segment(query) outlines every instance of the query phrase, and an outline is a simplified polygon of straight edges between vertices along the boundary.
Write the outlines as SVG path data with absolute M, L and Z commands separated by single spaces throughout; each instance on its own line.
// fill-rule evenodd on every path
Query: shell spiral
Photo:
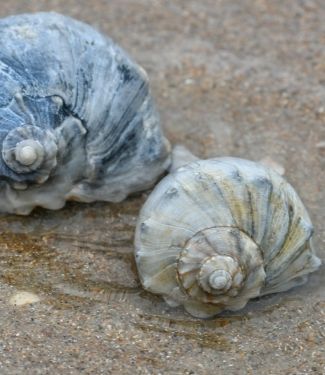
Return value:
M 36 206 L 54 209 L 60 208 L 70 199 L 88 202 L 98 200 L 119 202 L 131 193 L 143 190 L 151 186 L 170 164 L 170 145 L 161 132 L 159 117 L 154 106 L 146 73 L 118 46 L 111 40 L 86 24 L 55 13 L 36 13 L 8 17 L 0 20 L 0 212 L 27 214 Z
M 35 126 L 24 126 L 13 129 L 9 132 L 3 142 L 2 149 L 2 157 L 7 166 L 16 173 L 24 174 L 34 172 L 33 177 L 35 178 L 35 182 L 42 183 L 47 180 L 51 172 L 55 167 L 57 163 L 58 142 L 54 133 L 49 130 L 44 130 Z
M 306 281 L 306 275 L 319 267 L 320 261 L 314 253 L 311 242 L 313 228 L 307 212 L 294 189 L 276 172 L 257 163 L 235 158 L 220 158 L 194 162 L 180 168 L 163 179 L 156 187 L 142 208 L 136 230 L 135 247 L 136 261 L 141 281 L 145 289 L 163 296 L 168 304 L 172 306 L 183 305 L 188 312 L 197 317 L 212 317 L 223 310 L 237 310 L 243 308 L 250 299 L 267 294 L 287 290 Z

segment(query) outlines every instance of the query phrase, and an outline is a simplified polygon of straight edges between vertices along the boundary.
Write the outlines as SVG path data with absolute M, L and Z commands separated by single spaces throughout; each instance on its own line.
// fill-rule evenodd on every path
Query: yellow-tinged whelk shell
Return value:
M 316 270 L 322 262 L 314 253 L 311 242 L 313 227 L 306 209 L 292 186 L 273 170 L 257 163 L 237 158 L 216 158 L 218 159 L 196 161 L 180 168 L 163 179 L 156 187 L 148 199 L 141 211 L 136 230 L 135 249 L 137 266 L 141 281 L 145 289 L 163 296 L 167 303 L 172 306 L 182 305 L 191 314 L 198 317 L 211 317 L 224 310 L 237 310 L 243 308 L 251 298 L 286 290 L 306 282 L 308 274 Z

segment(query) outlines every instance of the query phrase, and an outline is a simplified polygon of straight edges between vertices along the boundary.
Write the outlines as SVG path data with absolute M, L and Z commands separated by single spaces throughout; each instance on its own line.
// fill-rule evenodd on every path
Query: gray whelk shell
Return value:
M 128 55 L 110 40 L 86 24 L 55 13 L 38 13 L 13 16 L 0 20 L 0 212 L 28 214 L 36 205 L 51 209 L 60 209 L 68 198 L 89 202 L 96 200 L 119 202 L 129 194 L 150 187 L 170 164 L 169 143 L 162 135 L 158 117 L 149 92 L 148 79 L 143 69 L 133 62 Z
M 276 172 L 258 163 L 236 158 L 218 158 L 216 159 L 195 161 L 184 166 L 167 176 L 157 185 L 141 210 L 136 230 L 135 243 L 136 261 L 140 278 L 145 289 L 163 296 L 167 303 L 172 306 L 182 305 L 191 314 L 198 317 L 211 317 L 224 310 L 237 310 L 243 308 L 250 299 L 272 293 L 284 291 L 307 281 L 307 274 L 316 270 L 322 261 L 314 254 L 311 241 L 313 227 L 306 210 L 294 189 Z

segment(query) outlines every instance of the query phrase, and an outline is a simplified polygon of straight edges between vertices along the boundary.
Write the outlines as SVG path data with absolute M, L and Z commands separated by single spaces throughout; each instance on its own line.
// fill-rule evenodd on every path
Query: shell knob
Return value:
M 198 279 L 201 287 L 207 292 L 214 294 L 220 294 L 228 292 L 232 287 L 233 291 L 232 293 L 234 296 L 238 292 L 234 289 L 239 287 L 244 277 L 242 272 L 236 260 L 230 257 L 224 256 L 216 256 L 209 258 L 202 264 Z
M 2 157 L 6 164 L 10 169 L 18 174 L 30 175 L 29 180 L 30 178 L 37 183 L 42 183 L 47 180 L 51 172 L 55 167 L 57 163 L 58 142 L 53 132 L 49 130 L 33 126 L 24 126 L 16 128 L 9 132 L 3 142 L 2 149 Z
M 44 150 L 42 146 L 38 141 L 30 140 L 25 140 L 27 141 L 23 141 L 16 145 L 15 151 L 15 155 L 16 159 L 21 165 L 26 166 L 30 166 L 34 164 L 38 161 L 38 165 L 39 163 L 40 165 L 43 160 L 44 156 Z
M 221 291 L 228 290 L 230 287 L 232 283 L 232 279 L 231 275 L 228 271 L 222 270 L 214 270 L 209 276 L 208 280 L 210 288 L 214 291 Z

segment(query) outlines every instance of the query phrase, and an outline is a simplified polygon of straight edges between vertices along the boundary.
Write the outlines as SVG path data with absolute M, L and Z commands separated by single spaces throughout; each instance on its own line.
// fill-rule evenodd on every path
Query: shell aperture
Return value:
M 131 193 L 149 188 L 170 164 L 169 144 L 162 134 L 158 116 L 153 103 L 146 74 L 124 51 L 110 40 L 86 24 L 55 13 L 37 13 L 13 16 L 0 20 L 0 212 L 28 214 L 36 205 L 51 209 L 60 209 L 68 198 L 88 202 L 99 200 L 118 202 Z M 22 191 L 16 186 L 26 186 Z
M 163 296 L 167 303 L 173 306 L 182 305 L 192 315 L 203 318 L 213 316 L 224 310 L 237 310 L 243 308 L 250 299 L 267 294 L 286 290 L 306 282 L 307 274 L 316 270 L 321 262 L 314 252 L 311 241 L 313 228 L 307 212 L 296 192 L 282 177 L 272 170 L 257 163 L 237 158 L 219 158 L 193 162 L 182 167 L 164 178 L 155 188 L 141 210 L 136 230 L 135 243 L 135 254 L 140 279 L 145 289 Z

